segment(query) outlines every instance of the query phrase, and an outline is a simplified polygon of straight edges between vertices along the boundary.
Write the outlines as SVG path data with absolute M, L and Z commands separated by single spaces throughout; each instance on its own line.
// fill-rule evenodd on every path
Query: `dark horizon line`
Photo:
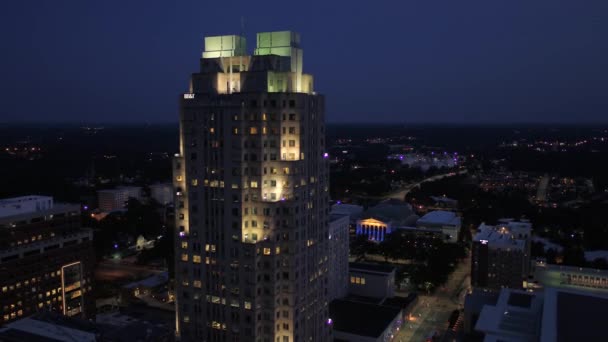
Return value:
M 398 125 L 403 127 L 412 126 L 512 126 L 516 125 L 533 126 L 551 125 L 556 126 L 570 126 L 575 127 L 601 125 L 608 125 L 608 121 L 586 121 L 582 122 L 562 121 L 553 121 L 549 122 L 535 121 L 530 121 L 492 122 L 488 121 L 472 122 L 456 122 L 452 121 L 434 122 L 415 121 L 409 122 L 397 121 L 387 122 L 359 121 L 354 122 L 334 121 L 326 121 L 327 125 L 357 126 L 362 125 L 385 126 L 393 126 Z M 171 125 L 179 125 L 178 121 L 141 121 L 143 122 L 131 121 L 122 122 L 114 121 L 100 122 L 86 121 L 82 122 L 74 121 L 27 121 L 18 121 L 0 122 L 0 126 L 22 126 L 26 125 L 41 126 L 66 125 L 67 126 L 91 126 L 95 125 L 118 126 L 148 126 Z

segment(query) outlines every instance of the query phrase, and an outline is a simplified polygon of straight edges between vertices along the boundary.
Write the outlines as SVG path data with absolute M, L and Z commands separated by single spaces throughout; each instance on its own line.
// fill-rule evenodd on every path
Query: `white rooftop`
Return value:
M 423 216 L 418 220 L 418 224 L 432 224 L 455 225 L 460 225 L 461 221 L 460 217 L 456 215 L 456 213 L 448 211 L 431 211 Z
M 478 233 L 474 237 L 474 241 L 479 241 L 483 244 L 488 244 L 490 248 L 516 248 L 523 249 L 525 246 L 525 241 L 531 237 L 531 223 L 527 221 L 523 221 L 521 222 L 504 219 L 502 219 L 497 226 L 486 225 L 484 222 L 480 225 Z
M 484 305 L 474 329 L 485 334 L 484 342 L 548 342 L 571 341 L 605 341 L 605 318 L 608 313 L 608 295 L 596 293 L 584 290 L 560 289 L 548 287 L 544 292 L 527 292 L 522 290 L 502 289 L 495 305 Z
M 475 329 L 485 333 L 485 341 L 537 341 L 540 334 L 540 324 L 542 319 L 543 297 L 542 293 L 531 293 L 519 290 L 507 289 L 501 291 L 496 305 L 485 305 L 480 314 Z

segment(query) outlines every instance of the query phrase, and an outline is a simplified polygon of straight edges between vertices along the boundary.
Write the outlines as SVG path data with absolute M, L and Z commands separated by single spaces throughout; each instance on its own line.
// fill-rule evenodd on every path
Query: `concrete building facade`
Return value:
M 477 234 L 473 237 L 471 269 L 471 286 L 490 289 L 499 289 L 505 287 L 518 289 L 523 288 L 524 280 L 528 277 L 530 270 L 531 224 L 528 220 L 519 222 L 507 219 L 502 219 L 497 226 L 490 226 L 482 223 Z
M 118 187 L 114 189 L 110 189 L 100 190 L 97 192 L 98 196 L 98 207 L 101 211 L 105 212 L 109 212 L 117 210 L 121 210 L 125 208 L 128 200 L 131 198 L 134 198 L 140 201 L 142 194 L 141 195 L 142 187 L 131 187 Z
M 246 55 L 245 38 L 237 36 L 207 37 L 199 72 L 192 74 L 189 90 L 180 98 L 180 153 L 174 158 L 174 185 L 176 194 L 176 329 L 181 340 L 281 342 L 331 340 L 331 327 L 327 324 L 328 314 L 329 231 L 328 158 L 325 145 L 324 98 L 313 92 L 313 76 L 302 73 L 302 52 L 299 35 L 293 31 L 258 33 L 254 56 Z
M 359 296 L 375 298 L 389 298 L 395 296 L 395 267 L 377 264 L 353 263 L 349 263 L 349 281 L 350 285 L 349 290 L 349 294 Z
M 95 315 L 94 300 L 92 296 L 93 269 L 94 259 L 92 242 L 93 234 L 91 229 L 81 228 L 80 205 L 54 203 L 50 198 L 50 207 L 30 206 L 28 212 L 22 210 L 16 215 L 0 215 L 0 320 L 4 323 L 11 322 L 42 310 L 50 310 L 68 316 L 89 318 Z
M 458 241 L 458 235 L 462 225 L 460 217 L 455 212 L 438 210 L 429 212 L 419 219 L 416 223 L 416 227 L 420 229 L 435 230 L 439 232 L 443 235 L 446 242 L 455 243 Z
M 350 220 L 348 215 L 339 215 L 331 214 L 329 221 L 329 273 L 328 277 L 329 291 L 329 301 L 339 298 L 343 298 L 348 294 L 349 286 L 349 278 L 348 274 L 349 266 L 349 230 Z
M 4 199 L 0 200 L 0 217 L 4 217 L 47 210 L 53 207 L 53 198 L 49 196 L 30 195 L 32 196 L 24 196 Z

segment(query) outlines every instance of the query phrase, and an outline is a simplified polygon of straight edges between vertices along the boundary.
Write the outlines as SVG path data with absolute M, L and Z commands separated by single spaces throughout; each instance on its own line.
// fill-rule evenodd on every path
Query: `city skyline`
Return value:
M 608 182 L 608 79 L 605 12 L 608 2 L 555 0 L 464 3 L 440 2 L 269 2 L 131 1 L 10 3 L 0 9 L 0 36 L 5 43 L 1 60 L 0 163 L 0 341 L 14 342 L 41 340 L 64 341 L 252 342 L 553 341 L 604 340 L 603 317 L 608 314 Z
M 1 122 L 175 122 L 175 94 L 184 91 L 185 77 L 197 65 L 190 56 L 200 54 L 203 48 L 203 36 L 243 32 L 250 46 L 254 44 L 254 32 L 293 29 L 305 36 L 303 43 L 320 54 L 307 56 L 305 68 L 319 75 L 320 91 L 328 95 L 328 122 L 367 122 L 432 123 L 593 122 L 604 121 L 608 102 L 605 96 L 608 70 L 604 65 L 608 52 L 601 39 L 608 31 L 608 26 L 599 16 L 608 6 L 602 1 L 590 1 L 583 4 L 566 1 L 515 2 L 467 5 L 444 2 L 438 4 L 402 3 L 385 6 L 341 2 L 321 3 L 298 7 L 298 15 L 289 15 L 277 1 L 262 6 L 253 3 L 215 4 L 212 8 L 196 1 L 170 5 L 157 2 L 130 2 L 117 7 L 114 2 L 90 3 L 69 2 L 43 3 L 35 7 L 18 3 L 5 4 L 2 25 L 7 48 L 2 57 L 4 80 L 1 84 L 5 102 Z

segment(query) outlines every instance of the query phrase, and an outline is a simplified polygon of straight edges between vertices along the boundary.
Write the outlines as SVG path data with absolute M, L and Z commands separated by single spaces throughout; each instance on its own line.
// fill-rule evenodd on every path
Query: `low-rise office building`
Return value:
M 461 219 L 455 212 L 447 211 L 431 211 L 419 219 L 416 223 L 416 227 L 420 229 L 435 230 L 443 235 L 446 242 L 454 243 L 458 241 L 458 235 L 462 225 Z
M 376 298 L 386 298 L 393 297 L 395 293 L 395 268 L 387 265 L 358 263 L 349 263 L 349 293 L 352 295 Z
M 411 294 L 406 297 L 374 298 L 355 296 L 350 296 L 344 299 L 333 300 L 330 304 L 330 319 L 329 324 L 332 324 L 334 336 L 334 341 L 365 342 L 382 342 L 391 341 L 399 331 L 404 321 L 406 321 L 419 297 L 415 294 Z
M 68 316 L 88 318 L 94 316 L 94 301 L 91 295 L 93 266 L 94 260 L 92 243 L 93 233 L 91 229 L 81 228 L 80 205 L 55 203 L 51 201 L 52 207 L 31 205 L 29 211 L 21 211 L 16 215 L 0 216 L 0 320 L 5 323 L 27 316 L 44 309 L 58 312 Z
M 541 260 L 537 260 L 533 266 L 533 279 L 526 282 L 526 287 L 530 289 L 536 289 L 546 287 L 551 287 L 563 289 L 586 290 L 598 292 L 608 292 L 608 270 L 601 270 L 590 268 L 579 267 L 548 264 Z

